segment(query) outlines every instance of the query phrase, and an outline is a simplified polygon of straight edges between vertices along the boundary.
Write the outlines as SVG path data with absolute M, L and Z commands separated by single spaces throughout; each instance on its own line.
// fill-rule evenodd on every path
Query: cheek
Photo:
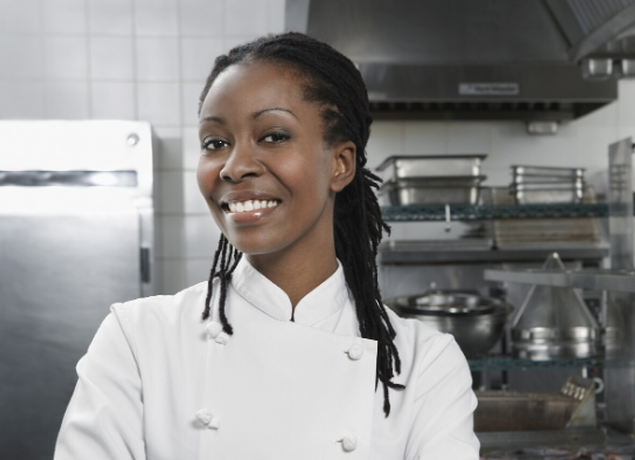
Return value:
M 201 157 L 200 161 L 198 166 L 196 175 L 199 189 L 203 195 L 207 198 L 214 184 L 215 180 L 217 176 L 216 171 L 213 164 L 209 161 L 205 161 L 205 157 Z

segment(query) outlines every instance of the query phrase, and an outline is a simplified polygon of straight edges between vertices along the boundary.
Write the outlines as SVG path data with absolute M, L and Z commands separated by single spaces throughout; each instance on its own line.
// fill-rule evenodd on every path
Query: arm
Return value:
M 78 382 L 64 417 L 57 442 L 54 459 L 59 460 L 89 459 L 93 460 L 137 460 L 146 458 L 143 434 L 143 406 L 141 384 L 137 364 L 130 345 L 123 331 L 118 317 L 112 312 L 104 321 L 97 332 L 86 354 L 77 364 Z
M 419 390 L 415 399 L 416 412 L 406 458 L 416 460 L 439 460 L 443 459 L 464 460 L 479 458 L 479 442 L 473 431 L 473 412 L 478 402 L 471 388 L 472 380 L 466 359 L 453 338 L 446 335 L 439 338 L 425 357 L 418 379 Z

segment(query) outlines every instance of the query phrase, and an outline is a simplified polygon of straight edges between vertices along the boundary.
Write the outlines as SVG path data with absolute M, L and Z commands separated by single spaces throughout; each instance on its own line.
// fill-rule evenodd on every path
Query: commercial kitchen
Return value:
M 76 379 L 75 367 L 112 303 L 155 294 L 171 294 L 206 279 L 219 233 L 197 188 L 195 174 L 199 154 L 197 100 L 214 57 L 260 35 L 294 29 L 328 42 L 353 60 L 366 81 L 374 120 L 368 150 L 369 165 L 384 181 L 379 193 L 383 215 L 393 228 L 379 249 L 380 284 L 385 303 L 402 316 L 414 317 L 454 336 L 468 359 L 479 403 L 474 420 L 483 458 L 635 458 L 635 293 L 632 156 L 635 134 L 635 0 L 424 0 L 376 1 L 346 0 L 9 0 L 0 4 L 0 347 L 0 458 L 51 459 L 55 437 Z

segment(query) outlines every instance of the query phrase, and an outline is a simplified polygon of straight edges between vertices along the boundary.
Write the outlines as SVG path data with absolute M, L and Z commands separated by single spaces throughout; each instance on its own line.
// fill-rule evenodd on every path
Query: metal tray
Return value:
M 584 180 L 579 181 L 571 182 L 564 182 L 548 183 L 536 182 L 516 183 L 510 185 L 510 191 L 522 191 L 545 190 L 563 191 L 564 190 L 584 190 Z
M 458 177 L 416 178 L 400 178 L 391 180 L 382 185 L 379 191 L 381 201 L 385 204 L 395 206 L 417 204 L 477 204 L 480 190 L 479 185 L 485 178 L 485 176 L 468 177 Z
M 521 175 L 513 177 L 512 185 L 540 185 L 544 186 L 559 185 L 561 184 L 569 186 L 578 186 L 582 187 L 585 185 L 584 178 L 580 177 L 570 178 L 564 178 L 556 176 L 534 176 Z
M 384 179 L 395 178 L 430 177 L 465 176 L 471 176 L 476 177 L 480 175 L 481 162 L 488 156 L 484 154 L 472 154 L 470 155 L 426 155 L 404 156 L 391 156 L 385 159 L 376 169 L 378 171 L 385 171 Z
M 575 168 L 553 167 L 534 166 L 516 165 L 511 166 L 513 176 L 546 176 L 557 177 L 566 179 L 583 178 L 585 169 L 583 168 Z
M 556 189 L 557 188 L 531 189 L 515 188 L 510 190 L 510 192 L 514 197 L 516 204 L 558 203 L 579 203 L 582 201 L 584 189 L 580 188 Z

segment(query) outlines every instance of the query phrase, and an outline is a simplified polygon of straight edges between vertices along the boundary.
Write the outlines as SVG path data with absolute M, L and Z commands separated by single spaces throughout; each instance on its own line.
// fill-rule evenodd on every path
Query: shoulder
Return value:
M 447 369 L 452 368 L 468 369 L 467 360 L 452 335 L 435 330 L 421 321 L 411 318 L 402 318 L 386 307 L 389 318 L 396 332 L 395 343 L 400 355 L 404 372 L 410 370 L 416 374 L 421 375 L 438 361 L 442 361 Z
M 172 321 L 178 320 L 179 317 L 192 314 L 194 311 L 198 311 L 199 316 L 203 309 L 204 305 L 200 303 L 204 298 L 206 294 L 206 283 L 202 282 L 181 291 L 173 295 L 159 295 L 135 299 L 134 300 L 113 304 L 110 310 L 118 316 L 124 316 L 128 318 L 132 321 L 136 321 L 154 318 L 159 318 Z
M 134 337 L 141 340 L 155 338 L 159 340 L 163 337 L 167 339 L 175 334 L 186 332 L 202 327 L 201 315 L 203 310 L 207 288 L 206 282 L 202 282 L 172 295 L 160 295 L 142 298 L 120 303 L 112 304 L 111 309 L 112 315 L 116 318 L 128 339 Z

